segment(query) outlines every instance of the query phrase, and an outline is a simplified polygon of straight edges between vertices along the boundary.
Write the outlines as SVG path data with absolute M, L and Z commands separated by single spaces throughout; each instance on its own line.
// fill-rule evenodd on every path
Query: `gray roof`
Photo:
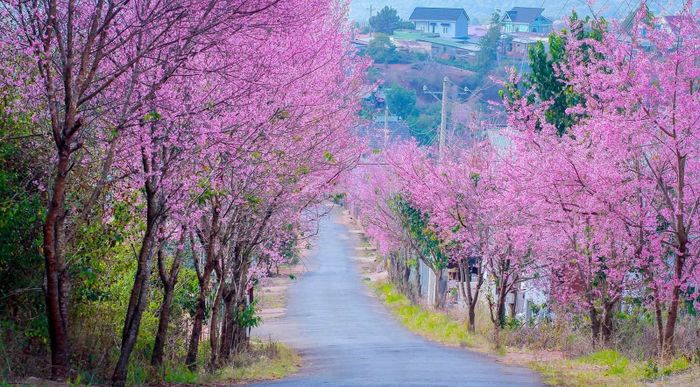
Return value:
M 540 16 L 544 10 L 543 8 L 523 7 L 515 7 L 506 12 L 511 21 L 517 23 L 531 23 Z
M 424 20 L 447 21 L 457 21 L 463 14 L 468 20 L 469 18 L 465 10 L 461 8 L 440 8 L 416 7 L 408 20 Z

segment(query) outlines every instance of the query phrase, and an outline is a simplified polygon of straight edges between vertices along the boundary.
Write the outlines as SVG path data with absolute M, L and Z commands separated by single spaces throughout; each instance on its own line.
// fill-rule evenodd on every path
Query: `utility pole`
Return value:
M 424 93 L 431 95 L 439 101 L 441 101 L 442 108 L 441 109 L 441 122 L 438 137 L 438 152 L 439 162 L 443 159 L 446 143 L 447 113 L 449 99 L 449 95 L 448 95 L 450 79 L 446 76 L 444 76 L 443 81 L 441 96 L 438 96 L 438 92 L 430 91 L 426 85 L 423 86 Z M 466 86 L 462 91 L 456 94 L 461 95 L 474 94 L 474 92 L 470 91 Z
M 368 20 L 368 24 L 370 36 L 372 36 L 372 32 L 371 19 L 373 16 L 373 6 L 374 5 L 370 4 L 369 11 L 369 16 L 370 16 Z
M 444 152 L 445 142 L 445 137 L 447 124 L 447 120 L 448 94 L 449 79 L 446 75 L 443 80 L 441 96 L 439 98 L 437 92 L 430 91 L 427 86 L 424 85 L 423 88 L 424 93 L 430 94 L 439 101 L 441 101 L 442 108 L 441 109 L 441 120 L 440 127 L 438 135 L 438 154 L 439 160 L 442 160 Z
M 388 103 L 385 102 L 384 121 L 384 148 L 386 151 L 389 135 L 388 118 L 389 116 Z
M 449 79 L 446 75 L 443 80 L 442 93 L 441 123 L 440 131 L 439 136 L 439 147 L 438 152 L 439 156 L 439 160 L 442 161 L 444 154 L 445 143 L 445 139 L 447 123 L 447 119 L 448 87 Z

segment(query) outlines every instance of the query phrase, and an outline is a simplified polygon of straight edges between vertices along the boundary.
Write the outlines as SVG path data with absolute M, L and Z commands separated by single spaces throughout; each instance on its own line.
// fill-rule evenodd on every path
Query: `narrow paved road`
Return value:
M 339 221 L 340 215 L 335 211 L 322 222 L 318 238 L 309 260 L 314 270 L 304 275 L 289 289 L 288 311 L 285 317 L 266 323 L 254 334 L 265 336 L 269 334 L 299 350 L 303 357 L 303 365 L 301 373 L 286 380 L 259 385 L 294 386 L 461 386 L 469 385 L 490 386 L 507 385 L 514 386 L 541 385 L 539 378 L 532 372 L 526 369 L 501 365 L 486 357 L 463 350 L 444 347 L 421 338 L 402 327 L 379 301 L 369 295 L 352 258 L 357 255 L 358 237 Z

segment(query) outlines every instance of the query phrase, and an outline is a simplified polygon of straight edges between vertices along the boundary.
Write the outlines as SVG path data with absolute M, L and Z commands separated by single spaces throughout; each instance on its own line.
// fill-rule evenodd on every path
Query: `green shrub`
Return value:
M 671 363 L 666 366 L 662 368 L 661 373 L 662 375 L 667 376 L 671 374 L 687 370 L 691 365 L 689 360 L 685 356 L 681 356 L 671 361 Z
M 163 379 L 164 383 L 181 384 L 195 384 L 198 382 L 199 376 L 196 372 L 192 372 L 185 366 L 181 366 L 177 367 L 170 367 L 166 369 Z

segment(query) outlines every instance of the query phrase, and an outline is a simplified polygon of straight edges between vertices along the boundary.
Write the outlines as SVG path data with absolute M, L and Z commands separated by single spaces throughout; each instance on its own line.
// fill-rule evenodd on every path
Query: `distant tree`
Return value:
M 500 13 L 496 12 L 492 15 L 492 19 L 487 33 L 480 39 L 479 44 L 481 48 L 478 57 L 478 62 L 479 72 L 486 73 L 491 69 L 497 58 L 497 52 L 499 43 L 501 36 L 501 24 L 500 22 L 501 18 Z
M 415 30 L 416 27 L 415 24 L 409 21 L 402 21 L 400 26 L 400 30 L 401 29 Z
M 581 20 L 575 11 L 570 17 L 571 33 L 567 35 L 552 32 L 549 37 L 549 50 L 545 50 L 545 45 L 540 41 L 529 48 L 528 54 L 531 71 L 524 77 L 523 88 L 532 89 L 537 93 L 537 99 L 551 103 L 544 115 L 547 122 L 555 126 L 559 135 L 564 133 L 580 119 L 575 115 L 567 113 L 567 109 L 580 103 L 580 96 L 567 86 L 567 81 L 555 68 L 566 63 L 566 36 L 574 36 L 577 40 L 590 39 L 601 40 L 608 23 L 603 20 L 595 23 L 588 17 Z M 506 95 L 510 98 L 518 94 L 517 85 L 507 87 Z M 587 50 L 589 45 L 582 45 L 582 50 Z
M 440 104 L 435 103 L 421 110 L 419 114 L 411 116 L 407 119 L 407 123 L 409 126 L 411 135 L 422 145 L 429 145 L 433 143 L 436 138 L 437 129 L 438 129 L 440 125 L 441 113 Z
M 396 63 L 400 60 L 400 56 L 396 49 L 396 47 L 391 41 L 388 35 L 378 32 L 370 42 L 367 48 L 367 54 L 377 63 Z
M 541 100 L 552 100 L 552 104 L 545 113 L 546 120 L 555 126 L 560 135 L 577 122 L 578 117 L 565 111 L 580 103 L 580 96 L 571 90 L 566 81 L 554 68 L 565 62 L 566 55 L 566 39 L 564 35 L 552 33 L 549 37 L 549 55 L 545 50 L 543 43 L 539 42 L 529 49 L 529 60 L 532 71 L 527 77 L 527 86 L 533 87 Z M 590 39 L 601 41 L 606 24 L 604 20 L 599 24 L 591 22 L 589 16 L 581 21 L 575 11 L 570 17 L 570 23 L 573 30 L 571 36 L 575 36 L 577 40 Z
M 369 21 L 372 31 L 391 35 L 397 29 L 402 28 L 403 23 L 401 19 L 398 15 L 397 10 L 386 5 L 377 15 L 371 17 Z
M 390 112 L 404 119 L 406 119 L 417 114 L 416 107 L 416 93 L 412 90 L 404 88 L 398 85 L 395 85 L 386 91 L 386 101 Z

